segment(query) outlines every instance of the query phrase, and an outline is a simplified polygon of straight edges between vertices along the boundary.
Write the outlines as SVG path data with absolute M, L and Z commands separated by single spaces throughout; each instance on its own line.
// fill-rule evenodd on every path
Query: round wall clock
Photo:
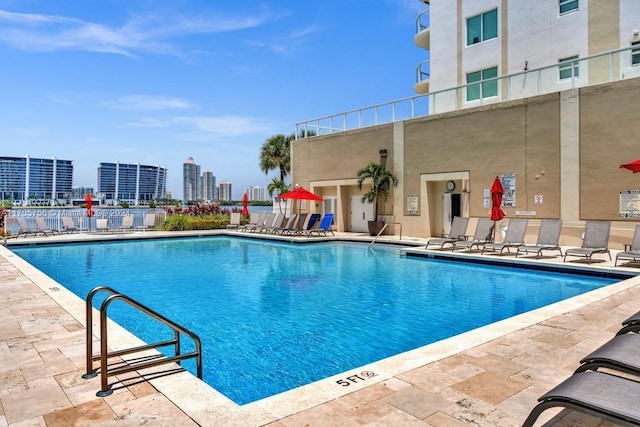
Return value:
M 449 191 L 453 191 L 455 188 L 455 182 L 450 180 L 451 181 L 448 181 L 446 185 L 446 189 Z

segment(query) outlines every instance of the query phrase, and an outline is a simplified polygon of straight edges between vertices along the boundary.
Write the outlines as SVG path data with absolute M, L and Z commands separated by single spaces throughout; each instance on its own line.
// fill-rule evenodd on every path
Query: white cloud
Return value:
M 88 22 L 74 18 L 51 15 L 17 13 L 0 10 L 0 41 L 15 48 L 30 51 L 80 50 L 109 53 L 130 56 L 143 51 L 164 54 L 177 54 L 177 50 L 167 40 L 194 34 L 222 33 L 256 27 L 280 19 L 283 15 L 275 15 L 266 9 L 253 15 L 226 16 L 209 13 L 194 17 L 174 15 L 161 17 L 152 15 L 137 15 L 120 27 L 111 27 L 100 23 Z
M 116 100 L 107 102 L 103 104 L 110 108 L 124 110 L 139 110 L 143 111 L 156 110 L 187 109 L 196 108 L 196 106 L 181 98 L 174 98 L 166 96 L 134 95 L 119 98 Z

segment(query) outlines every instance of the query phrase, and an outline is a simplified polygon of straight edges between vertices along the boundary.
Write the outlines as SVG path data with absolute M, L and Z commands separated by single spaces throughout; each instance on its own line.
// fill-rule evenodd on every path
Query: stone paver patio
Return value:
M 494 328 L 472 333 L 429 350 L 405 355 L 398 366 L 375 365 L 381 380 L 370 385 L 363 384 L 348 394 L 325 385 L 277 398 L 271 403 L 261 401 L 235 408 L 217 397 L 204 397 L 211 392 L 187 372 L 142 382 L 135 376 L 119 377 L 123 384 L 110 396 L 101 399 L 94 394 L 100 389 L 99 378 L 81 379 L 85 369 L 85 328 L 81 300 L 66 304 L 67 298 L 57 284 L 24 264 L 5 248 L 0 248 L 0 426 L 20 426 L 151 425 L 155 426 L 224 425 L 285 427 L 306 426 L 516 426 L 522 423 L 540 395 L 570 375 L 582 357 L 612 337 L 624 319 L 640 309 L 640 278 L 633 278 L 594 292 L 589 297 L 577 297 L 561 303 L 534 316 L 522 315 Z M 539 422 L 552 420 L 558 426 L 605 426 L 610 424 L 598 419 L 567 411 L 547 410 Z M 597 266 L 612 265 L 608 261 Z M 556 258 L 544 262 L 562 261 Z

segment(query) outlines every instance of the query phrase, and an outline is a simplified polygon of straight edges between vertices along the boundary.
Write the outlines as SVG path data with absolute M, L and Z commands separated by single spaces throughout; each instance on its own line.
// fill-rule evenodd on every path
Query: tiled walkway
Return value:
M 582 357 L 613 336 L 623 319 L 640 309 L 640 279 L 630 279 L 593 299 L 578 299 L 556 309 L 559 314 L 521 329 L 510 324 L 510 333 L 460 351 L 448 349 L 451 356 L 412 368 L 351 393 L 302 410 L 294 409 L 282 416 L 264 414 L 233 418 L 212 408 L 199 408 L 196 396 L 189 405 L 179 402 L 180 407 L 151 383 L 131 381 L 108 397 L 98 398 L 95 394 L 100 387 L 98 378 L 83 380 L 85 343 L 83 320 L 62 308 L 51 296 L 56 287 L 41 281 L 28 271 L 24 274 L 10 261 L 11 255 L 5 248 L 0 248 L 0 426 L 48 426 L 121 425 L 125 426 L 266 425 L 273 427 L 332 426 L 516 426 L 521 424 L 540 395 L 570 375 Z M 610 425 L 600 420 L 573 413 L 563 414 L 556 426 L 598 426 Z M 164 382 L 181 381 L 181 376 L 165 377 Z M 559 411 L 548 410 L 544 415 L 546 421 Z

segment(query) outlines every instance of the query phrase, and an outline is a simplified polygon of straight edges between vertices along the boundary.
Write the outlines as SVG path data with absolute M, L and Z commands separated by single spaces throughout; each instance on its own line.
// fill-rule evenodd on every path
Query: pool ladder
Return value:
M 110 395 L 113 391 L 108 383 L 108 377 L 174 362 L 180 365 L 181 361 L 190 358 L 196 358 L 197 377 L 202 380 L 202 367 L 201 344 L 200 338 L 195 334 L 131 298 L 106 286 L 99 286 L 90 291 L 85 301 L 86 307 L 86 373 L 82 375 L 83 379 L 96 377 L 98 369 L 93 368 L 93 361 L 100 360 L 101 390 L 96 393 L 97 396 L 102 397 Z M 174 333 L 173 339 L 116 351 L 108 352 L 107 327 L 107 310 L 110 304 L 116 300 L 120 300 L 172 329 Z M 105 292 L 111 294 L 102 303 L 99 311 L 100 315 L 100 353 L 93 356 L 93 340 L 92 305 L 93 297 L 100 292 Z M 109 367 L 108 358 L 115 357 L 164 347 L 174 345 L 174 356 L 169 357 L 162 354 L 138 357 L 124 362 L 119 361 L 114 363 L 115 367 Z M 195 351 L 180 355 L 180 343 L 181 333 L 195 341 Z
M 388 222 L 390 223 L 385 223 L 381 230 L 380 231 L 375 237 L 369 245 L 368 247 L 370 248 L 382 234 L 388 226 L 393 224 L 395 225 L 399 225 L 400 227 L 399 237 L 401 241 L 402 239 L 402 224 L 399 222 Z

